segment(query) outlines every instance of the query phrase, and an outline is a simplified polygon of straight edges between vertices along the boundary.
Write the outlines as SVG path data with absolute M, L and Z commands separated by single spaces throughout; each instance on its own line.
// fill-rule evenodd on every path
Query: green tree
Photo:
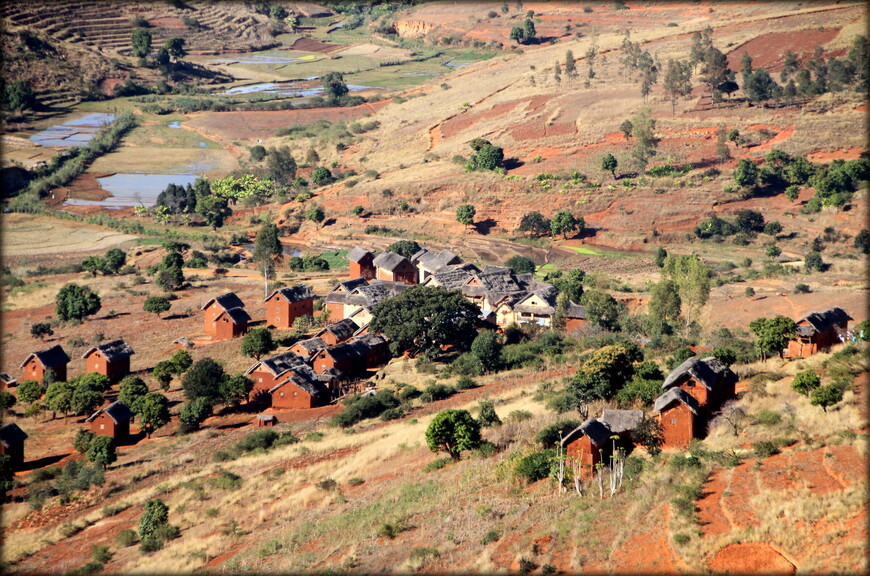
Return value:
M 148 438 L 157 429 L 165 425 L 170 421 L 169 402 L 167 398 L 163 395 L 155 392 L 150 392 L 144 396 L 138 404 L 138 411 L 136 412 L 140 419 L 140 423 Z
M 297 164 L 288 146 L 283 146 L 276 148 L 269 148 L 266 165 L 266 170 L 270 178 L 276 182 L 288 187 L 292 184 L 296 176 L 297 170 Z
M 583 284 L 585 277 L 583 270 L 577 269 L 571 269 L 550 282 L 559 290 L 560 294 L 564 294 L 568 299 L 576 303 L 580 303 L 584 293 Z
M 615 171 L 618 166 L 618 160 L 611 154 L 609 153 L 603 157 L 601 163 L 601 170 L 607 171 L 611 172 L 615 181 L 616 179 Z
M 735 224 L 739 231 L 747 233 L 759 232 L 763 230 L 765 224 L 763 215 L 759 212 L 747 209 L 739 211 L 736 215 Z
M 241 344 L 241 353 L 246 356 L 254 358 L 259 361 L 261 356 L 275 349 L 276 345 L 273 340 L 271 332 L 266 328 L 261 327 L 252 330 L 245 335 Z
M 117 274 L 126 263 L 127 255 L 122 249 L 114 248 L 107 251 L 104 257 L 105 267 L 108 274 Z
M 3 91 L 3 108 L 8 111 L 19 112 L 35 108 L 37 103 L 35 94 L 29 81 L 22 79 L 17 79 L 4 84 Z
M 321 76 L 321 81 L 325 94 L 329 100 L 335 101 L 346 95 L 349 91 L 348 88 L 344 82 L 343 74 L 339 72 L 331 72 Z
M 472 342 L 470 351 L 481 363 L 486 373 L 496 370 L 501 366 L 501 355 L 502 345 L 497 334 L 491 330 L 481 330 Z
M 184 48 L 185 41 L 183 38 L 173 37 L 166 40 L 164 44 L 164 47 L 170 57 L 174 58 L 176 62 L 185 57 L 187 54 Z
M 73 382 L 59 382 L 50 383 L 46 389 L 43 404 L 47 409 L 53 411 L 52 418 L 53 420 L 56 412 L 60 412 L 66 416 L 71 410 L 73 393 L 75 392 L 76 387 Z
M 781 249 L 775 245 L 769 245 L 766 249 L 766 256 L 771 259 L 776 258 L 781 254 Z
M 84 428 L 80 428 L 77 433 L 74 439 L 73 446 L 77 453 L 85 456 L 91 444 L 96 435 L 93 431 Z
M 475 170 L 496 170 L 503 167 L 504 155 L 503 149 L 488 142 L 487 142 L 478 149 L 476 154 L 472 156 L 471 162 Z
M 667 259 L 668 253 L 665 248 L 659 247 L 656 252 L 654 260 L 655 265 L 660 268 L 663 268 L 666 257 Z
M 156 364 L 152 372 L 152 374 L 158 382 L 159 386 L 164 390 L 168 390 L 174 374 L 175 372 L 174 366 L 171 361 L 161 361 Z
M 207 192 L 204 191 L 197 193 L 195 211 L 199 215 L 205 220 L 206 224 L 216 231 L 217 228 L 222 226 L 226 218 L 232 214 L 232 211 L 228 204 L 228 199 L 210 194 L 210 187 L 205 179 L 199 178 L 197 182 L 203 181 L 205 183 L 203 187 Z M 196 189 L 196 183 L 193 188 Z
M 131 39 L 132 43 L 132 55 L 137 58 L 145 58 L 150 54 L 152 43 L 152 36 L 150 32 L 144 28 L 138 27 L 133 30 Z
M 158 267 L 158 271 L 155 279 L 155 283 L 166 291 L 170 291 L 179 289 L 183 287 L 185 280 L 183 272 L 183 257 L 178 251 L 170 250 L 164 256 L 161 263 Z
M 805 257 L 804 265 L 805 269 L 809 272 L 814 271 L 824 271 L 825 266 L 820 253 L 817 251 L 813 251 L 808 253 Z
M 804 396 L 808 396 L 814 390 L 820 386 L 820 380 L 817 374 L 812 370 L 806 370 L 798 373 L 792 380 L 792 387 L 795 391 Z
M 655 135 L 656 121 L 651 115 L 651 110 L 648 108 L 641 108 L 631 120 L 632 127 L 631 134 L 635 141 L 635 145 L 632 151 L 632 157 L 639 170 L 643 173 L 651 158 L 656 155 L 656 151 L 658 144 L 658 140 Z
M 750 74 L 747 80 L 744 80 L 744 90 L 748 97 L 751 101 L 760 103 L 773 98 L 781 97 L 783 91 L 778 84 L 773 80 L 765 69 L 759 68 Z
M 677 284 L 672 280 L 665 278 L 654 284 L 651 290 L 651 295 L 649 303 L 649 308 L 650 314 L 665 322 L 676 322 L 679 318 L 681 310 L 682 304 Z
M 6 411 L 11 409 L 17 402 L 17 398 L 12 394 L 4 390 L 0 392 L 0 413 L 4 413 Z
M 318 224 L 322 223 L 325 219 L 325 213 L 322 207 L 318 205 L 316 205 L 306 210 L 305 215 L 306 219 L 313 222 Z
M 98 273 L 106 273 L 106 265 L 103 258 L 96 256 L 89 256 L 82 261 L 80 265 L 81 269 L 90 273 L 92 277 L 96 277 Z
M 31 327 L 30 331 L 30 335 L 35 338 L 39 338 L 40 340 L 44 340 L 46 336 L 50 336 L 54 335 L 53 329 L 51 327 L 50 323 L 44 322 L 39 323 L 34 323 Z
M 79 415 L 83 415 L 93 413 L 105 400 L 103 393 L 105 389 L 100 387 L 99 383 L 83 377 L 79 377 L 72 381 L 75 385 L 70 402 L 70 411 Z
M 58 293 L 56 297 L 56 313 L 59 319 L 63 321 L 76 320 L 81 320 L 88 316 L 95 314 L 101 309 L 101 302 L 99 296 L 87 287 L 80 286 L 76 284 L 66 284 Z
M 412 256 L 421 250 L 420 246 L 416 241 L 410 240 L 401 240 L 396 242 L 395 242 L 387 247 L 387 251 L 400 255 L 410 260 Z
M 523 27 L 515 26 L 511 28 L 509 36 L 510 39 L 515 41 L 521 44 L 524 43 L 525 37 L 525 33 Z
M 255 145 L 249 149 L 250 159 L 256 162 L 260 162 L 267 156 L 267 152 L 265 148 L 261 145 Z
M 109 465 L 117 460 L 116 446 L 113 437 L 98 435 L 91 441 L 86 453 L 87 459 L 104 470 Z
M 566 240 L 568 232 L 575 232 L 582 233 L 585 228 L 585 222 L 582 217 L 576 219 L 569 211 L 558 211 L 553 217 L 550 222 L 551 231 L 554 235 L 561 234 Z
M 682 304 L 686 321 L 686 329 L 690 326 L 694 313 L 707 303 L 711 287 L 710 274 L 708 267 L 702 263 L 696 255 L 686 255 L 682 256 L 668 255 L 665 259 L 662 273 L 676 284 Z
M 459 460 L 462 451 L 474 449 L 480 445 L 480 425 L 467 410 L 445 410 L 435 416 L 427 428 L 425 435 L 428 446 L 432 452 L 445 451 L 455 461 Z
M 139 528 L 139 534 L 140 540 L 145 540 L 152 537 L 162 526 L 168 523 L 168 516 L 169 508 L 161 499 L 153 499 L 146 502 L 144 513 L 140 519 Z
M 221 365 L 211 358 L 206 357 L 195 362 L 185 374 L 182 380 L 182 385 L 186 398 L 190 400 L 194 400 L 198 398 L 206 398 L 213 404 L 217 402 L 220 398 L 219 384 L 223 380 L 225 373 Z
M 229 406 L 236 406 L 243 400 L 247 399 L 253 387 L 253 381 L 245 375 L 240 374 L 232 376 L 225 376 L 221 382 L 219 388 L 222 401 Z
M 213 408 L 213 403 L 209 397 L 199 397 L 184 404 L 179 413 L 178 417 L 184 426 L 185 430 L 197 430 L 205 420 L 212 414 Z
M 509 267 L 517 274 L 534 273 L 536 269 L 536 265 L 530 258 L 520 255 L 514 255 L 505 262 L 505 266 Z
M 459 223 L 463 224 L 466 228 L 474 223 L 474 218 L 476 214 L 476 211 L 473 205 L 467 204 L 463 204 L 458 207 L 456 211 L 456 219 Z
M 268 280 L 274 273 L 275 265 L 281 262 L 283 258 L 283 248 L 278 236 L 278 230 L 275 224 L 268 222 L 262 225 L 256 236 L 254 249 L 252 256 L 252 260 L 257 263 L 263 273 L 264 279 L 264 299 L 269 296 Z
M 319 186 L 328 184 L 334 181 L 334 178 L 329 169 L 325 167 L 318 167 L 313 171 L 311 176 L 311 180 L 313 184 Z
M 710 93 L 711 101 L 714 102 L 720 99 L 720 86 L 729 81 L 730 73 L 727 58 L 721 51 L 710 45 L 704 56 L 702 81 L 707 85 Z
M 737 185 L 749 189 L 754 189 L 758 183 L 759 173 L 758 166 L 750 160 L 744 159 L 740 159 L 733 173 L 734 180 Z
M 527 232 L 530 237 L 538 237 L 548 235 L 550 232 L 550 221 L 543 216 L 540 212 L 535 211 L 524 214 L 522 217 L 518 229 L 519 232 Z
M 152 297 L 147 297 L 143 304 L 143 310 L 147 312 L 155 313 L 159 318 L 161 313 L 167 311 L 171 308 L 171 303 L 167 298 L 159 296 L 154 296 Z
M 772 236 L 776 236 L 782 232 L 783 228 L 781 224 L 777 221 L 772 221 L 764 224 L 763 232 L 767 235 Z
M 460 351 L 468 349 L 480 325 L 480 311 L 478 307 L 467 300 L 457 291 L 450 291 L 442 287 L 433 287 L 417 285 L 405 290 L 396 296 L 382 301 L 372 309 L 373 317 L 370 324 L 370 331 L 385 335 L 390 342 L 390 348 L 394 355 L 399 355 L 406 350 L 415 350 L 428 353 L 439 353 L 441 345 L 452 344 Z
M 573 53 L 570 49 L 565 54 L 565 71 L 566 75 L 570 78 L 577 76 L 575 61 Z
M 535 27 L 534 22 L 531 18 L 527 18 L 524 23 L 523 27 L 524 35 L 524 39 L 526 43 L 531 43 L 535 39 L 536 31 Z
M 793 320 L 781 315 L 770 319 L 762 318 L 758 318 L 749 323 L 749 330 L 757 337 L 756 347 L 761 355 L 763 360 L 770 356 L 776 354 L 782 357 L 783 351 L 788 344 L 789 340 L 793 338 L 796 332 L 796 326 Z
M 843 399 L 843 391 L 838 387 L 834 385 L 825 385 L 813 390 L 810 394 L 810 403 L 813 405 L 821 406 L 824 412 L 827 413 L 827 408 L 836 404 Z
M 119 391 L 118 400 L 122 402 L 129 407 L 131 411 L 138 414 L 139 410 L 139 405 L 142 399 L 149 393 L 149 389 L 146 383 L 138 376 L 130 375 L 121 380 L 119 387 Z
M 672 104 L 672 113 L 675 113 L 675 104 L 678 98 L 689 96 L 692 88 L 691 84 L 692 68 L 689 62 L 684 63 L 673 59 L 668 60 L 663 86 L 665 92 Z
M 590 290 L 583 293 L 581 300 L 586 312 L 587 319 L 592 323 L 607 329 L 613 329 L 617 327 L 617 323 L 620 311 L 619 305 L 613 297 L 605 292 L 597 290 Z
M 17 397 L 19 401 L 31 404 L 37 401 L 44 395 L 47 388 L 35 380 L 26 380 L 19 383 L 16 389 Z
M 639 347 L 632 343 L 625 342 L 618 344 L 604 346 L 592 354 L 580 367 L 569 385 L 569 391 L 577 397 L 610 399 L 614 397 L 621 387 L 631 380 L 635 373 L 635 364 L 643 360 L 643 354 Z
M 192 365 L 193 361 L 189 352 L 184 349 L 178 349 L 173 355 L 170 360 L 174 368 L 174 374 L 180 374 L 186 371 Z

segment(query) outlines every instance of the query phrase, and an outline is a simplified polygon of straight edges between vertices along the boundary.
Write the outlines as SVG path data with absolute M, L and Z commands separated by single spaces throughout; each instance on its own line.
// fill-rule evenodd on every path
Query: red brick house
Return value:
M 285 377 L 290 370 L 296 367 L 305 365 L 304 359 L 300 356 L 292 351 L 288 351 L 278 355 L 263 359 L 257 362 L 245 372 L 245 375 L 251 377 L 254 383 L 251 396 L 255 397 L 260 394 L 266 393 Z
M 91 431 L 98 435 L 103 435 L 112 437 L 117 442 L 123 442 L 129 439 L 130 435 L 130 424 L 133 419 L 133 414 L 129 408 L 122 402 L 116 401 L 97 411 L 86 420 Z
M 356 247 L 347 254 L 349 262 L 349 278 L 356 278 L 360 277 L 366 280 L 373 280 L 376 276 L 376 271 L 373 263 L 374 255 L 370 252 L 358 247 Z
M 842 309 L 837 306 L 822 312 L 813 312 L 796 322 L 796 339 L 790 340 L 786 353 L 787 357 L 805 357 L 829 348 L 834 344 L 844 341 L 848 326 L 848 322 L 853 319 Z
M 641 410 L 630 410 L 604 409 L 598 420 L 608 427 L 612 435 L 618 435 L 617 445 L 629 451 L 634 445 L 632 438 L 632 432 L 644 421 L 644 412 Z
M 350 339 L 359 328 L 356 322 L 352 318 L 347 318 L 328 325 L 314 336 L 321 339 L 328 346 L 333 346 Z
M 326 348 L 318 352 L 314 358 L 312 366 L 316 373 L 323 373 L 332 367 L 345 376 L 359 373 L 367 369 L 369 348 L 363 340 L 353 340 L 333 347 Z
M 424 248 L 420 250 L 411 257 L 411 263 L 416 266 L 419 272 L 418 282 L 422 283 L 430 276 L 451 266 L 462 264 L 461 258 L 449 250 L 445 249 L 437 253 Z
M 391 357 L 388 343 L 382 335 L 367 332 L 363 334 L 355 335 L 353 340 L 358 340 L 364 342 L 368 349 L 366 357 L 366 368 L 369 369 L 375 368 L 388 362 Z
M 123 339 L 119 339 L 93 347 L 86 352 L 82 357 L 86 362 L 86 371 L 99 373 L 107 376 L 112 384 L 117 383 L 130 373 L 130 356 L 136 353 Z
M 570 301 L 565 315 L 564 330 L 566 332 L 572 332 L 582 329 L 587 323 L 585 307 L 577 304 L 572 301 Z
M 654 410 L 659 416 L 664 447 L 674 447 L 685 448 L 697 434 L 701 432 L 701 427 L 698 421 L 699 407 L 697 400 L 683 389 L 674 387 L 655 400 Z
M 291 329 L 295 319 L 304 316 L 313 316 L 313 306 L 315 295 L 307 285 L 300 284 L 295 286 L 277 290 L 265 299 L 266 315 L 266 325 L 281 329 Z
M 688 359 L 670 373 L 665 380 L 662 386 L 663 392 L 676 387 L 682 389 L 696 400 L 703 417 L 708 417 L 720 407 L 725 401 L 734 397 L 737 377 L 733 372 L 714 357 L 701 359 L 693 357 Z
M 0 454 L 10 456 L 12 468 L 18 468 L 24 463 L 24 443 L 28 436 L 17 424 L 10 422 L 0 426 Z
M 300 356 L 305 362 L 309 362 L 316 354 L 327 347 L 326 343 L 321 339 L 317 337 L 307 339 L 298 341 L 290 347 L 290 351 Z
M 8 373 L 2 372 L 0 375 L 0 390 L 6 391 L 16 386 L 18 381 Z
M 289 371 L 286 378 L 269 390 L 272 400 L 272 407 L 284 409 L 308 409 L 328 404 L 330 400 L 330 394 L 328 389 L 322 382 L 317 379 L 317 375 L 308 366 L 300 366 Z
M 248 323 L 252 319 L 243 308 L 238 307 L 221 312 L 215 319 L 216 330 L 214 334 L 214 340 L 228 340 L 243 336 L 248 332 Z
M 67 381 L 67 365 L 70 361 L 69 357 L 60 345 L 56 345 L 49 348 L 39 351 L 31 353 L 20 366 L 24 371 L 24 375 L 23 380 L 34 380 L 41 382 L 46 371 L 50 369 L 55 373 L 57 381 Z
M 347 296 L 357 288 L 361 286 L 367 286 L 369 282 L 364 278 L 360 277 L 354 279 L 339 283 L 329 291 L 325 297 L 325 303 L 329 322 L 337 322 L 345 318 L 344 310 Z
M 591 417 L 565 436 L 561 442 L 566 459 L 572 459 L 579 460 L 581 476 L 585 478 L 591 477 L 595 472 L 595 466 L 600 462 L 605 461 L 605 456 L 610 452 L 610 437 L 612 433 L 605 423 Z
M 221 313 L 234 308 L 244 308 L 244 304 L 239 297 L 232 292 L 228 292 L 207 301 L 200 309 L 204 311 L 204 329 L 206 334 L 215 334 L 217 331 L 217 318 Z
M 401 282 L 407 284 L 412 285 L 417 283 L 418 275 L 418 270 L 408 259 L 398 254 L 391 252 L 384 252 L 376 257 L 372 262 L 376 270 L 376 278 L 380 280 L 387 281 Z

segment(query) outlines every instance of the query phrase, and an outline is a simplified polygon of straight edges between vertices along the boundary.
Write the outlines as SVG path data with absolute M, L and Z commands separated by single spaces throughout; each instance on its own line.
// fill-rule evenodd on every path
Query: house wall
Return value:
M 277 380 L 268 369 L 259 369 L 252 372 L 249 376 L 254 382 L 254 384 L 250 396 L 254 397 L 263 392 L 267 392 L 277 384 Z
M 358 325 L 365 325 L 371 322 L 373 317 L 371 313 L 365 309 L 357 308 L 353 310 L 354 314 L 349 314 L 344 317 L 352 317 L 357 324 Z M 359 310 L 359 312 L 356 311 Z
M 372 264 L 373 257 L 367 257 L 358 262 L 349 262 L 349 277 L 350 279 L 362 277 L 367 280 L 371 280 L 375 278 L 376 272 L 374 267 Z
M 588 478 L 595 474 L 595 465 L 602 460 L 602 453 L 599 448 L 593 445 L 589 437 L 583 435 L 568 444 L 565 448 L 565 457 L 574 459 L 579 458 L 581 463 L 581 474 L 584 478 Z
M 587 321 L 583 319 L 571 318 L 565 320 L 565 324 L 564 328 L 565 332 L 571 332 L 575 331 L 580 330 L 586 325 Z
M 369 348 L 370 349 L 366 359 L 366 368 L 375 368 L 385 363 L 389 357 L 389 351 L 388 344 L 385 342 Z
M 697 400 L 700 407 L 706 407 L 713 400 L 710 396 L 710 393 L 706 387 L 693 378 L 690 378 L 682 383 L 679 387 Z
M 24 461 L 24 442 L 7 448 L 0 442 L 0 454 L 9 456 L 11 460 L 11 464 L 14 468 L 22 465 Z
M 322 373 L 331 368 L 335 368 L 345 375 L 357 372 L 360 367 L 353 359 L 337 362 L 325 351 L 321 351 L 315 358 L 312 365 L 313 370 L 317 373 Z M 358 362 L 364 363 L 366 359 L 359 359 Z
M 411 285 L 417 284 L 418 276 L 418 272 L 415 266 L 409 262 L 405 261 L 398 266 L 392 271 L 378 268 L 376 272 L 377 278 L 381 280 L 401 282 Z
M 664 447 L 678 447 L 682 448 L 686 447 L 695 436 L 695 416 L 688 407 L 679 401 L 663 411 L 660 415 L 660 421 Z
M 313 316 L 313 299 L 309 298 L 298 302 L 291 303 L 287 302 L 284 298 L 276 294 L 271 299 L 266 302 L 266 322 L 268 326 L 272 326 L 279 329 L 290 329 L 295 319 L 305 315 Z
M 109 378 L 111 384 L 116 384 L 130 373 L 130 358 L 128 357 L 111 362 L 107 361 L 101 352 L 97 350 L 91 353 L 86 359 L 86 372 L 93 372 L 105 375 Z
M 344 312 L 345 304 L 338 302 L 326 302 L 326 309 L 328 313 L 328 322 L 332 323 L 337 322 L 344 319 Z
M 34 357 L 24 365 L 24 375 L 22 380 L 34 380 L 41 382 L 44 375 L 44 368 L 40 362 Z M 57 368 L 54 369 L 57 373 Z M 65 365 L 64 370 L 65 372 Z
M 215 334 L 217 330 L 216 318 L 225 310 L 216 302 L 212 302 L 210 306 L 203 311 L 204 315 L 204 330 L 206 334 Z
M 339 343 L 338 339 L 329 331 L 325 330 L 322 334 L 319 334 L 319 337 L 329 346 L 333 346 Z
M 89 423 L 89 427 L 95 434 L 109 436 L 117 440 L 126 440 L 129 436 L 129 421 L 116 425 L 114 421 L 105 413 L 101 413 L 99 416 Z
M 307 409 L 316 407 L 320 405 L 319 397 L 315 397 L 297 386 L 291 381 L 272 393 L 272 407 L 276 408 L 293 409 Z
M 247 323 L 235 324 L 228 316 L 222 316 L 216 323 L 215 340 L 228 340 L 242 336 L 247 332 Z
M 840 343 L 835 327 L 830 329 L 816 334 L 808 338 L 800 338 L 789 341 L 788 348 L 786 354 L 790 357 L 806 357 L 814 354 L 829 348 L 833 345 Z M 848 322 L 836 326 L 843 331 L 847 330 Z M 798 325 L 804 325 L 807 323 L 802 323 Z
M 506 306 L 501 306 L 497 309 L 496 316 L 496 322 L 498 326 L 502 327 L 506 327 L 512 323 L 516 323 L 516 315 L 513 310 Z

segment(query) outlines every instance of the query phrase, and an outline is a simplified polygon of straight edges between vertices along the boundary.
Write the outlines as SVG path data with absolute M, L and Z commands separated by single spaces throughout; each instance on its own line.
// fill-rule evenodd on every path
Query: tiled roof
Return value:
M 806 324 L 797 326 L 797 335 L 806 337 L 818 333 L 826 331 L 837 325 L 847 322 L 852 319 L 841 307 L 835 307 L 821 312 L 812 312 L 797 322 L 799 324 L 806 321 Z
M 347 253 L 347 257 L 350 261 L 355 262 L 359 262 L 367 256 L 372 256 L 372 253 L 362 248 L 357 246 Z
M 589 437 L 591 442 L 596 446 L 603 446 L 612 433 L 606 424 L 594 418 L 589 418 L 562 439 L 562 446 L 565 446 L 578 438 L 582 435 Z
M 0 427 L 0 444 L 7 448 L 19 445 L 26 440 L 28 436 L 18 425 L 13 422 L 9 422 Z
M 615 434 L 633 430 L 643 422 L 644 414 L 643 410 L 627 410 L 605 409 L 599 419 Z
M 404 262 L 411 263 L 403 256 L 389 251 L 380 254 L 373 260 L 373 264 L 375 267 L 390 271 L 394 270 Z
M 265 300 L 267 301 L 277 294 L 288 302 L 293 303 L 315 297 L 315 295 L 309 286 L 302 284 L 294 286 L 280 289 L 272 292 Z
M 251 321 L 251 316 L 242 308 L 238 307 L 236 308 L 232 308 L 221 313 L 219 316 L 226 315 L 232 320 L 234 324 L 239 324 L 246 323 Z
M 698 414 L 699 405 L 696 399 L 680 388 L 672 388 L 657 398 L 654 403 L 654 411 L 660 413 L 671 405 L 676 402 L 680 402 L 684 404 L 696 415 Z
M 121 401 L 116 401 L 97 411 L 86 420 L 86 422 L 91 422 L 101 414 L 104 413 L 110 417 L 115 424 L 119 424 L 129 421 L 133 416 L 133 414 L 129 408 Z

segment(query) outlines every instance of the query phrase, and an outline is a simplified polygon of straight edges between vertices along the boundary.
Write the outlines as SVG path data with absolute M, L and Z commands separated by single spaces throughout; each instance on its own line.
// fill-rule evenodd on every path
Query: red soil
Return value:
M 815 493 L 825 493 L 842 489 L 843 485 L 827 473 L 822 461 L 824 454 L 819 450 L 808 452 L 787 451 L 770 457 L 765 460 L 763 466 L 764 470 L 760 480 L 768 489 L 788 491 L 805 486 Z
M 335 44 L 325 43 L 317 39 L 309 37 L 301 37 L 292 44 L 290 48 L 293 50 L 308 52 L 327 53 L 347 47 L 340 44 Z
M 755 460 L 747 460 L 733 469 L 728 492 L 723 493 L 720 500 L 725 516 L 732 525 L 743 528 L 759 524 L 759 520 L 749 499 L 758 493 L 756 475 L 752 469 Z
M 820 30 L 816 28 L 797 31 L 779 32 L 773 32 L 759 36 L 735 48 L 727 54 L 729 66 L 732 70 L 739 71 L 741 67 L 741 60 L 744 52 L 748 53 L 752 59 L 752 69 L 764 68 L 771 72 L 779 72 L 784 64 L 784 56 L 789 50 L 798 55 L 798 60 L 802 62 L 810 58 L 816 47 L 826 43 L 836 37 L 841 28 L 826 28 Z M 830 54 L 825 53 L 825 58 Z
M 851 486 L 864 480 L 866 473 L 866 459 L 861 456 L 853 446 L 832 445 L 824 448 L 824 452 L 825 456 L 824 463 L 827 473 L 836 479 L 845 486 Z
M 662 529 L 664 522 L 663 515 L 665 511 L 662 507 L 655 509 L 656 516 L 649 529 L 635 533 L 625 541 L 621 543 L 611 556 L 612 570 L 621 574 L 645 574 L 678 573 L 677 568 L 668 552 L 670 547 L 667 537 L 667 531 Z
M 727 486 L 727 471 L 723 469 L 717 469 L 711 475 L 704 487 L 704 496 L 697 502 L 699 522 L 704 536 L 726 534 L 732 530 L 732 526 L 728 521 L 722 510 L 721 501 L 722 495 Z
M 853 148 L 845 148 L 830 150 L 820 150 L 807 155 L 807 159 L 812 162 L 821 163 L 827 163 L 837 159 L 848 160 L 858 159 L 867 149 L 866 147 L 857 147 Z
M 796 570 L 795 566 L 769 544 L 761 543 L 740 543 L 738 544 L 731 544 L 719 550 L 716 554 L 708 563 L 710 569 L 717 572 L 736 574 L 794 574 Z

